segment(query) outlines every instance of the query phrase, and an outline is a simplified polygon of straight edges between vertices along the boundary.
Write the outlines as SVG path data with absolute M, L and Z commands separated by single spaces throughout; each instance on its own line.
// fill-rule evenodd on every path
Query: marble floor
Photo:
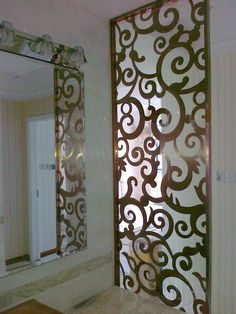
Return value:
M 68 312 L 68 314 L 112 314 L 160 314 L 177 314 L 182 312 L 171 308 L 163 304 L 155 303 L 128 291 L 114 286 L 95 296 L 90 298 L 86 301 L 80 303 Z
M 3 312 L 1 313 L 4 314 L 46 314 L 62 314 L 62 313 L 55 310 L 43 304 L 42 304 L 35 300 L 31 300 L 29 301 L 17 306 Z

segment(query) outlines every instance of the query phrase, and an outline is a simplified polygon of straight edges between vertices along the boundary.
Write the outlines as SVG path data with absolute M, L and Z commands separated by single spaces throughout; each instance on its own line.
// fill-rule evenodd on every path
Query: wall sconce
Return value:
M 79 69 L 81 65 L 87 63 L 86 56 L 85 58 L 84 50 L 81 46 L 77 46 L 68 50 L 67 51 L 63 45 L 61 45 L 60 48 L 56 48 L 55 51 L 57 52 L 53 55 L 52 59 L 53 63 L 60 64 L 62 64 L 69 67 Z
M 7 21 L 3 21 L 0 25 L 0 46 L 3 46 L 1 47 L 6 48 L 11 47 L 14 41 L 14 32 L 13 25 L 11 23 Z
M 82 64 L 88 63 L 87 62 L 87 61 L 85 57 L 84 50 L 81 46 L 77 46 L 74 48 L 75 50 L 71 55 L 69 60 L 69 64 L 77 68 Z
M 44 35 L 40 37 L 33 36 L 19 31 L 15 29 L 11 23 L 7 21 L 3 21 L 0 25 L 0 48 L 7 50 L 11 52 L 33 58 L 42 60 L 47 62 L 61 66 L 67 67 L 71 69 L 79 70 L 81 65 L 86 63 L 87 61 L 85 57 L 84 50 L 81 46 L 77 46 L 74 48 L 59 44 L 53 42 L 51 37 L 48 35 Z
M 30 48 L 32 52 L 39 54 L 43 56 L 48 60 L 50 61 L 54 53 L 54 49 L 55 50 L 52 42 L 52 38 L 48 35 L 43 35 L 42 37 L 38 37 L 35 41 L 29 43 Z

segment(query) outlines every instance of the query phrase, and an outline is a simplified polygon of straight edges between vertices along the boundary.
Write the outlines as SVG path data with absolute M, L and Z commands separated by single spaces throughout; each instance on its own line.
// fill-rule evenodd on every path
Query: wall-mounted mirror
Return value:
M 46 44 L 52 48 L 52 54 L 42 58 L 41 51 L 33 52 L 25 48 L 27 43 L 28 47 L 32 47 L 41 40 L 26 34 L 17 34 L 10 29 L 13 38 L 6 48 L 6 31 L 9 35 L 9 28 L 0 25 L 0 276 L 33 265 L 37 265 L 86 248 L 85 176 L 84 165 L 84 111 L 83 74 L 77 70 L 68 69 L 68 63 L 63 66 L 61 57 L 59 63 L 60 67 L 54 65 L 56 59 L 61 51 L 66 51 L 68 58 L 68 49 L 59 45 L 55 46 L 47 40 Z

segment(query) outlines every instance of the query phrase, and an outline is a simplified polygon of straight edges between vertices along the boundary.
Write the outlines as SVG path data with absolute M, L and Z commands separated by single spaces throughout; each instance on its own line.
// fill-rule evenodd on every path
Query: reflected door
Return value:
M 30 165 L 29 170 L 31 186 L 31 204 L 30 209 L 31 213 L 32 243 L 31 248 L 34 261 L 46 256 L 56 253 L 56 200 L 55 193 L 56 189 L 55 182 L 55 145 L 54 118 L 50 116 L 51 117 L 41 117 L 37 119 L 33 119 L 29 121 L 29 133 L 30 143 L 29 147 Z

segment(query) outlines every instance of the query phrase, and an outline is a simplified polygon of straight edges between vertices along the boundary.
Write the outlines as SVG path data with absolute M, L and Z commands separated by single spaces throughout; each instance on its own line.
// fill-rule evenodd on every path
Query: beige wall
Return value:
M 235 246 L 236 233 L 235 229 L 236 223 L 235 203 L 236 204 L 235 182 L 217 182 L 217 170 L 236 171 L 236 142 L 235 138 L 236 116 L 236 48 L 233 53 L 226 52 L 212 58 L 212 313 L 217 314 L 231 314 L 235 313 L 236 303 L 235 297 L 236 293 L 236 244 Z

